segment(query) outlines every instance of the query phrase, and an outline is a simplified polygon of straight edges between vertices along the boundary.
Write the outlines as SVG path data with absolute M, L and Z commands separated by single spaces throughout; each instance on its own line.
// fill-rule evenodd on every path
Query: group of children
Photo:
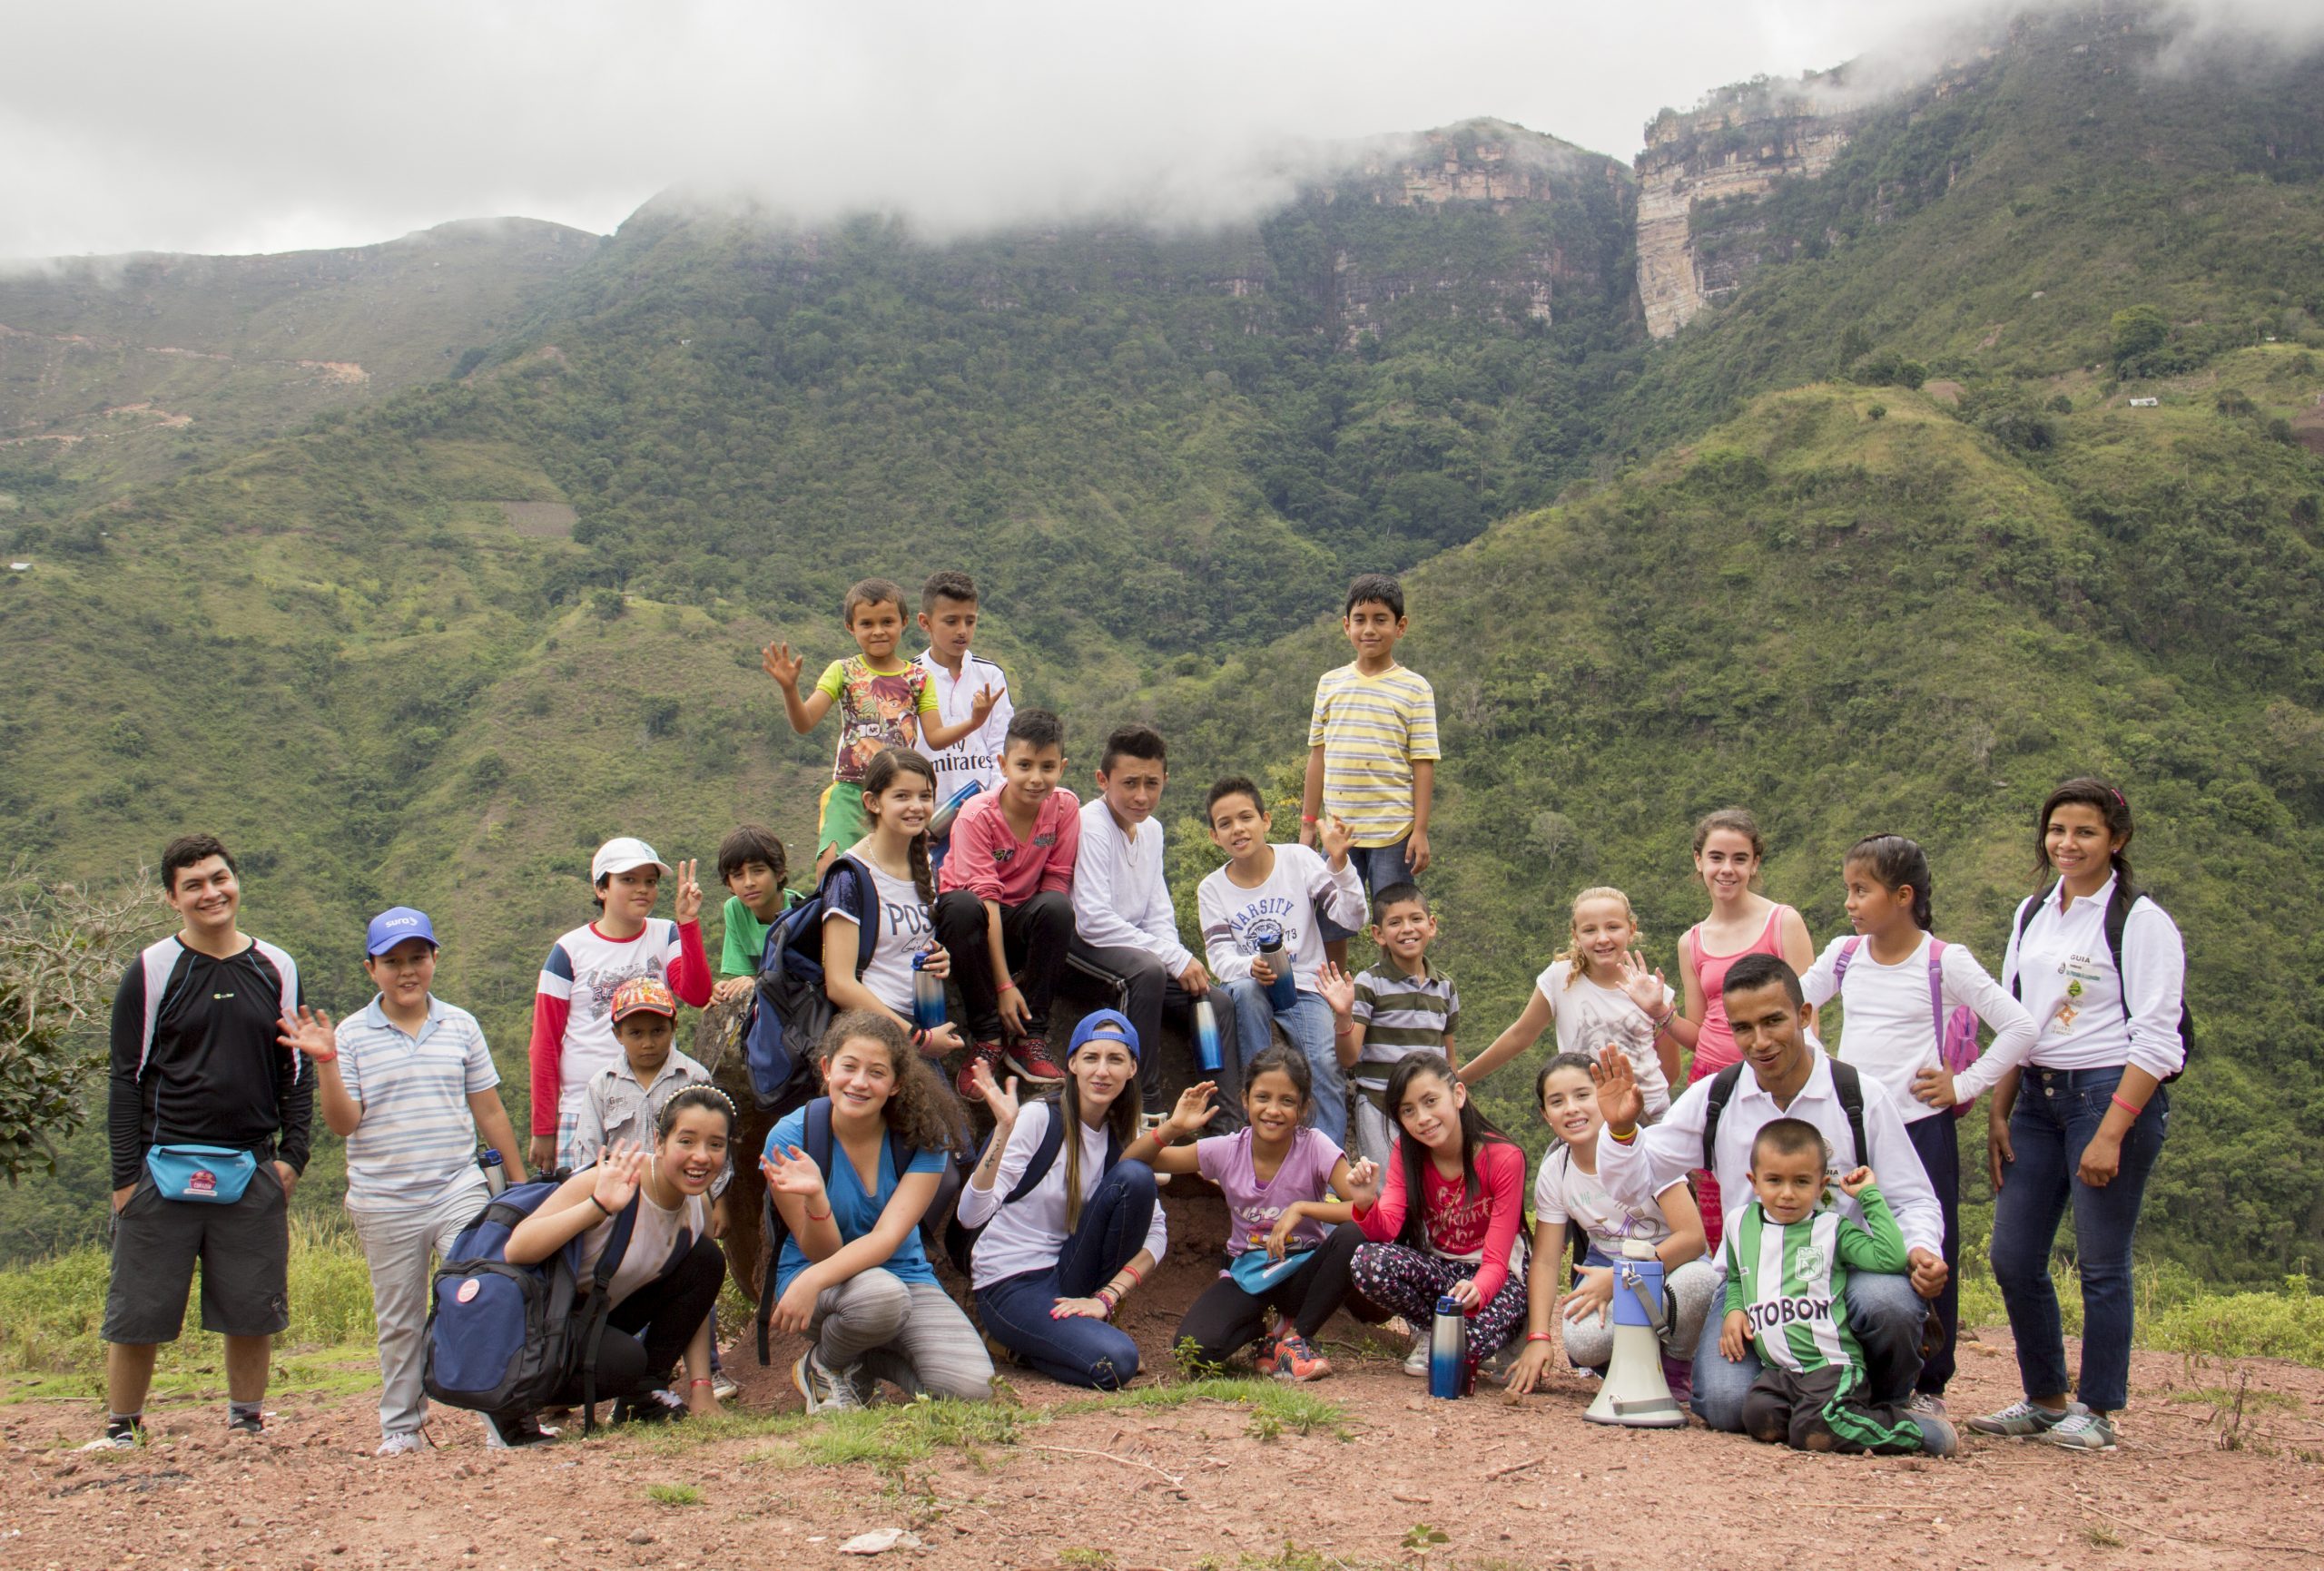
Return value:
M 1679 988 L 1648 966 L 1632 903 L 1616 888 L 1586 889 L 1571 902 L 1569 942 L 1491 1045 L 1462 1060 L 1459 992 L 1429 956 L 1437 926 L 1423 890 L 1437 740 L 1430 685 L 1394 658 L 1408 622 L 1394 579 L 1359 577 L 1343 611 L 1355 658 L 1317 683 L 1298 835 L 1279 841 L 1263 790 L 1237 775 L 1207 789 L 1202 819 L 1226 862 L 1199 883 L 1200 954 L 1180 939 L 1156 811 L 1168 777 L 1163 737 L 1140 724 L 1108 736 L 1087 804 L 1067 786 L 1063 726 L 1048 710 L 1015 708 L 1000 668 L 971 652 L 978 596 L 965 574 L 939 573 L 920 596 L 926 652 L 903 659 L 904 592 L 877 578 L 850 589 L 842 614 L 858 647 L 801 696 L 802 658 L 778 642 L 762 658 L 800 732 L 840 709 L 840 741 L 815 841 L 825 990 L 841 1020 L 822 1046 L 822 1111 L 787 1117 L 759 1155 L 783 1231 L 774 1324 L 811 1337 L 793 1373 L 812 1409 L 857 1405 L 885 1353 L 923 1390 L 968 1395 L 990 1365 L 943 1308 L 921 1232 L 962 1102 L 986 1107 L 996 1131 L 958 1203 L 984 1334 L 1061 1379 L 1117 1385 L 1137 1353 L 1106 1321 L 1167 1243 L 1152 1183 L 1198 1173 L 1224 1193 L 1232 1226 L 1220 1276 L 1185 1314 L 1181 1345 L 1209 1364 L 1249 1352 L 1264 1373 L 1307 1380 L 1331 1372 L 1313 1339 L 1337 1309 L 1415 1329 L 1408 1370 L 1425 1372 L 1427 1328 L 1441 1298 L 1462 1307 L 1473 1359 L 1521 1393 L 1560 1365 L 1602 1372 L 1611 1353 L 1610 1309 L 1625 1249 L 1650 1248 L 1668 1284 L 1659 1330 L 1668 1383 L 1713 1421 L 1812 1449 L 1950 1452 L 1959 1170 L 1949 1110 L 1997 1088 L 2013 1096 L 2038 1025 L 1964 948 L 1931 939 L 1927 859 L 1901 836 L 1866 839 L 1843 862 L 1853 934 L 1815 954 L 1804 919 L 1756 889 L 1766 847 L 1748 811 L 1705 817 L 1692 844 L 1709 908 L 1679 939 Z M 540 974 L 532 1037 L 532 1167 L 573 1169 L 650 1139 L 674 1096 L 710 1077 L 673 1044 L 677 1006 L 749 996 L 769 934 L 797 898 L 780 840 L 745 825 L 720 846 L 725 942 L 714 977 L 703 942 L 694 863 L 671 867 L 639 840 L 609 840 L 592 860 L 598 916 L 558 939 Z M 376 1252 L 390 1440 L 416 1406 L 412 1291 L 439 1227 L 405 1230 Z M 1552 1143 L 1529 1189 L 1522 1150 L 1483 1114 L 1471 1088 L 1552 1030 L 1556 1044 L 1534 1086 Z M 424 919 L 370 960 L 385 1008 L 422 1021 L 435 945 Z M 1218 1045 L 1217 1069 L 1171 1100 L 1156 1049 L 1166 1020 L 1191 1037 L 1197 1010 Z M 357 1144 L 387 1137 L 343 1114 L 325 1077 L 325 1116 L 350 1139 L 350 1206 L 360 1217 L 381 1172 Z M 488 1135 L 499 1104 L 467 1051 L 448 1055 L 438 1114 L 464 1095 Z M 1069 976 L 1110 996 L 1058 1054 L 1050 1027 Z M 916 977 L 943 980 L 961 1006 L 939 1025 L 915 1011 Z M 1838 1064 L 1813 1036 L 1815 1006 L 1847 1004 Z M 1990 1432 L 2049 1435 L 2065 1411 L 2060 1398 Z M 1346 941 L 1367 928 L 1378 957 L 1353 971 Z M 663 882 L 675 883 L 675 921 L 653 916 Z M 1910 1285 L 1872 1316 L 1880 1278 Z M 724 1199 L 710 1198 L 706 1227 L 724 1232 Z M 1058 1095 L 1019 1106 L 1019 1084 Z M 368 1056 L 341 1026 L 340 1055 Z

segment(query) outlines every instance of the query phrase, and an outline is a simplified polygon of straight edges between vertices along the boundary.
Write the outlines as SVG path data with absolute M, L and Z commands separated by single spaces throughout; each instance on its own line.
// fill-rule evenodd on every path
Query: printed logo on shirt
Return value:
M 901 905 L 891 899 L 883 899 L 881 902 L 887 931 L 912 938 L 926 937 L 931 930 L 928 908 L 917 901 Z
M 648 957 L 642 969 L 627 964 L 594 968 L 576 975 L 574 984 L 574 1003 L 576 1012 L 586 1020 L 593 1022 L 608 1016 L 614 993 L 625 982 L 641 976 L 656 980 L 664 980 L 664 966 L 659 954 Z
M 1273 897 L 1251 902 L 1227 918 L 1227 927 L 1245 954 L 1255 954 L 1263 947 L 1276 943 L 1286 951 L 1297 948 L 1300 929 L 1286 919 L 1296 914 L 1294 902 L 1285 898 Z
M 237 996 L 231 992 L 213 993 L 212 997 L 214 1002 L 232 999 Z
M 1791 1275 L 1802 1281 L 1821 1277 L 1825 1272 L 1827 1262 L 1824 1251 L 1811 1244 L 1801 1246 L 1795 1251 Z
M 1797 1324 L 1830 1324 L 1833 1318 L 1833 1298 L 1796 1296 L 1767 1301 L 1748 1303 L 1745 1309 L 1754 1336 L 1761 1336 Z

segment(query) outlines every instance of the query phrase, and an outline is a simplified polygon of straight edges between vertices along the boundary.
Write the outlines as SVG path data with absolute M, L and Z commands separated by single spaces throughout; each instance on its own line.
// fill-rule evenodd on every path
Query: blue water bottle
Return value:
M 945 800 L 928 822 L 927 832 L 932 840 L 946 840 L 960 809 L 973 797 L 984 789 L 981 781 L 970 781 Z
M 1223 1054 L 1216 1014 L 1211 1001 L 1206 997 L 1196 999 L 1193 1011 L 1198 1065 L 1202 1073 L 1216 1075 L 1223 1069 Z
M 1285 942 L 1285 933 L 1279 923 L 1264 919 L 1251 924 L 1247 931 L 1256 958 L 1265 961 L 1275 973 L 1275 980 L 1266 986 L 1270 1006 L 1278 1012 L 1294 1008 L 1297 1000 L 1297 988 Z
M 1470 1378 L 1465 1317 L 1457 1300 L 1446 1295 L 1437 1300 L 1432 1328 L 1428 1366 L 1429 1393 L 1432 1398 L 1452 1399 L 1467 1395 Z
M 932 1031 L 947 1024 L 946 991 L 943 978 L 926 969 L 927 951 L 920 951 L 912 956 L 913 1010 L 915 1024 L 923 1030 Z

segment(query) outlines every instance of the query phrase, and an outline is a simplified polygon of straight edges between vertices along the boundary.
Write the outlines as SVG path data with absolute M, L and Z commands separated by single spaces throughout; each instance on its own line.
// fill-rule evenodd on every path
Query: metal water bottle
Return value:
M 1296 980 L 1293 973 L 1284 931 L 1280 925 L 1270 919 L 1251 924 L 1249 935 L 1256 958 L 1265 961 L 1275 974 L 1275 978 L 1266 987 L 1271 1008 L 1280 1011 L 1295 1007 L 1297 998 Z
M 1195 1001 L 1193 1014 L 1198 1065 L 1204 1075 L 1216 1075 L 1223 1069 L 1223 1054 L 1216 1014 L 1212 1002 L 1206 997 Z
M 1467 1395 L 1470 1380 L 1465 1316 L 1457 1300 L 1446 1295 L 1437 1300 L 1432 1328 L 1428 1370 L 1430 1397 L 1452 1399 Z
M 984 789 L 981 781 L 971 781 L 944 800 L 928 824 L 927 832 L 931 840 L 946 840 L 961 807 Z
M 946 995 L 944 979 L 925 968 L 928 953 L 921 950 L 912 956 L 913 1010 L 915 1024 L 924 1030 L 932 1031 L 947 1024 Z
M 497 1196 L 507 1189 L 507 1182 L 503 1154 L 496 1148 L 487 1147 L 479 1154 L 478 1162 L 484 1173 L 489 1194 Z

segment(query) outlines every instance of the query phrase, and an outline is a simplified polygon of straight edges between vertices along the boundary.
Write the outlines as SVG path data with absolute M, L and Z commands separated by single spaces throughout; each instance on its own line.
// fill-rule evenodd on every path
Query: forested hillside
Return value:
M 2318 61 L 2153 67 L 2157 35 L 2065 18 L 2016 32 L 1956 83 L 1850 111 L 1846 142 L 1821 174 L 1689 219 L 1704 249 L 1757 235 L 1741 283 L 1665 344 L 1649 342 L 1634 282 L 1634 182 L 1620 163 L 1491 122 L 1351 153 L 1344 171 L 1256 222 L 1187 236 L 1118 221 L 931 242 L 885 219 L 805 230 L 668 194 L 433 379 L 119 496 L 81 443 L 0 447 L 0 537 L 31 570 L 1 579 L 0 830 L 49 869 L 84 878 L 131 867 L 189 823 L 214 827 L 244 851 L 250 926 L 302 949 L 321 995 L 360 1001 L 352 934 L 390 899 L 427 905 L 447 938 L 441 989 L 475 1008 L 515 1068 L 535 969 L 555 932 L 585 916 L 587 849 L 615 831 L 699 857 L 743 816 L 806 843 L 832 738 L 793 738 L 757 667 L 757 645 L 780 633 L 818 662 L 845 652 L 836 600 L 850 579 L 963 565 L 987 588 L 985 649 L 1068 719 L 1080 769 L 1107 724 L 1151 715 L 1172 737 L 1174 861 L 1187 898 L 1210 854 L 1186 819 L 1214 771 L 1294 781 L 1315 674 L 1346 653 L 1325 618 L 1356 571 L 1407 570 L 1414 666 L 1435 680 L 1447 741 L 1434 889 L 1476 1047 L 1514 1014 L 1583 884 L 1616 881 L 1639 899 L 1658 964 L 1698 911 L 1684 837 L 1699 811 L 1748 801 L 1777 841 L 1768 883 L 1826 938 L 1840 928 L 1837 852 L 1867 830 L 1916 833 L 1936 856 L 1938 929 L 1997 961 L 2009 908 L 2032 885 L 2028 813 L 2056 777 L 2094 768 L 2120 775 L 2142 812 L 2138 863 L 2189 933 L 2201 1039 L 2152 1206 L 2162 1249 L 2209 1275 L 2264 1281 L 2313 1258 L 2324 1228 L 2317 900 L 2324 789 L 2324 657 L 2314 631 L 2324 466 L 2306 442 L 2324 395 Z M 0 1253 L 75 1232 L 96 1182 L 85 1141 L 66 1180 L 0 1200 Z M 1517 1066 L 1492 1100 L 1531 1138 Z

